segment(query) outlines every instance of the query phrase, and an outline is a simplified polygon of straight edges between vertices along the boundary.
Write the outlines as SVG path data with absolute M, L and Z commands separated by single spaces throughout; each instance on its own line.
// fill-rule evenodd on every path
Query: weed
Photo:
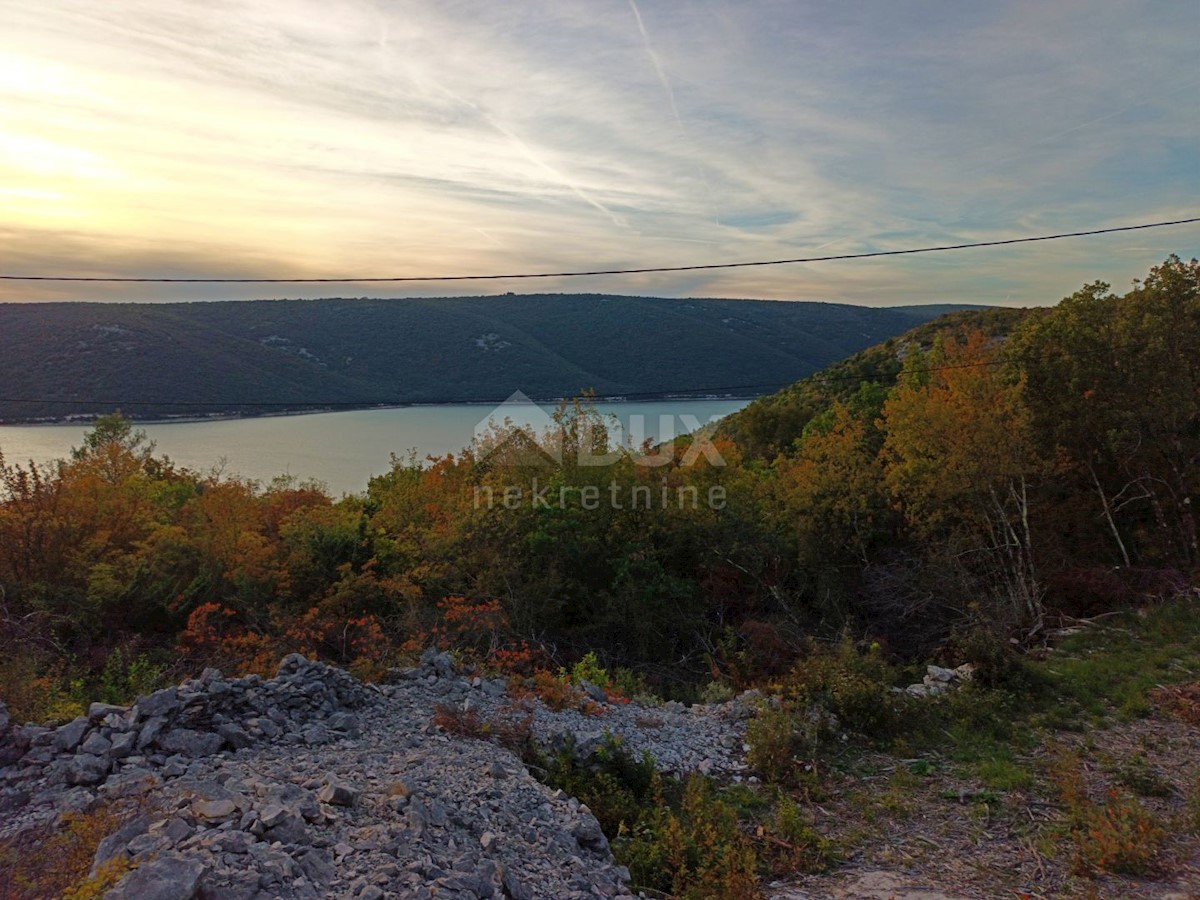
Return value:
M 744 820 L 754 818 L 770 807 L 770 800 L 761 793 L 746 784 L 733 784 L 724 788 L 720 793 L 720 799 L 735 809 L 740 819 Z
M 1134 754 L 1118 767 L 1114 777 L 1117 782 L 1133 791 L 1137 795 L 1145 797 L 1166 797 L 1173 793 L 1173 786 L 1163 775 L 1151 766 L 1142 754 Z
M 99 683 L 99 699 L 106 703 L 120 704 L 130 702 L 139 696 L 148 695 L 162 686 L 166 667 L 154 664 L 143 654 L 130 659 L 120 647 L 108 655 Z
M 1102 805 L 1091 801 L 1088 796 L 1078 755 L 1059 751 L 1051 764 L 1051 772 L 1067 814 L 1067 827 L 1075 845 L 1074 868 L 1079 875 L 1091 875 L 1097 873 L 1144 875 L 1153 869 L 1167 836 L 1166 832 L 1137 800 L 1114 788 L 1109 790 Z
M 20 652 L 15 648 L 0 648 L 0 684 L 4 684 L 4 698 L 12 720 L 18 722 L 66 722 L 86 712 L 84 684 L 82 679 L 69 677 L 67 667 L 61 663 L 52 664 L 47 668 L 42 668 L 35 654 Z
M 1149 695 L 1154 704 L 1166 712 L 1193 726 L 1200 726 L 1200 682 L 1192 682 L 1188 684 L 1165 687 L 1157 687 L 1151 690 Z
M 1030 771 L 1008 758 L 997 757 L 980 761 L 975 764 L 975 772 L 980 781 L 989 788 L 999 791 L 1025 790 L 1033 785 L 1033 776 Z
M 1200 777 L 1193 782 L 1192 788 L 1188 793 L 1186 800 L 1186 811 L 1185 826 L 1192 834 L 1200 835 Z
M 69 889 L 63 895 L 63 900 L 100 900 L 130 872 L 136 867 L 132 860 L 124 854 L 119 854 L 97 867 L 96 872 Z
M 617 860 L 628 867 L 636 886 L 693 900 L 718 896 L 738 900 L 758 897 L 756 871 L 759 859 L 749 838 L 739 828 L 739 812 L 749 802 L 744 795 L 733 794 L 741 805 L 735 805 L 716 792 L 710 780 L 694 775 L 684 784 L 660 776 L 648 754 L 636 759 L 616 737 L 608 736 L 589 762 L 582 762 L 570 743 L 551 760 L 540 760 L 535 770 L 543 772 L 545 783 L 564 790 L 588 805 L 610 839 Z
M 817 832 L 799 804 L 782 794 L 778 799 L 771 826 L 775 836 L 785 844 L 782 855 L 787 871 L 811 874 L 827 871 L 839 863 L 841 856 L 837 846 L 833 841 Z M 777 862 L 775 868 L 776 874 L 784 874 Z
M 785 784 L 793 777 L 796 767 L 795 755 L 799 741 L 795 716 L 782 709 L 764 708 L 747 724 L 746 741 L 750 748 L 747 755 L 747 762 L 766 782 Z
M 55 832 L 22 835 L 20 842 L 8 841 L 0 843 L 0 895 L 6 900 L 27 900 L 49 896 L 86 900 L 103 896 L 130 868 L 127 860 L 115 862 L 100 869 L 95 876 L 89 877 L 96 850 L 102 840 L 147 809 L 144 801 L 131 803 L 94 805 L 89 811 L 64 813 Z
M 707 704 L 717 704 L 726 702 L 732 699 L 734 695 L 733 689 L 727 682 L 719 681 L 712 681 L 701 691 L 700 698 L 700 702 Z
M 608 672 L 600 665 L 599 660 L 594 652 L 589 651 L 582 659 L 575 663 L 569 674 L 569 680 L 572 685 L 579 686 L 584 682 L 588 682 L 606 691 L 610 688 L 610 678 Z M 560 673 L 560 677 L 568 678 L 566 671 Z
M 1192 604 L 1182 601 L 1156 605 L 1140 616 L 1132 613 L 1114 617 L 1066 640 L 1045 667 L 1055 676 L 1056 691 L 1081 711 L 1097 720 L 1114 710 L 1124 719 L 1141 717 L 1151 710 L 1151 691 L 1156 687 L 1181 681 L 1189 672 L 1176 666 L 1179 659 L 1193 659 L 1200 655 L 1200 632 Z M 1170 691 L 1153 695 L 1171 709 Z M 1189 693 L 1181 689 L 1179 713 L 1188 704 Z

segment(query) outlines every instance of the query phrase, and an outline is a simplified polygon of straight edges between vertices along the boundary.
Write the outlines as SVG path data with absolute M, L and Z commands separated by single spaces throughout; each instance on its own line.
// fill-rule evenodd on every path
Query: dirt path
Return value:
M 970 768 L 935 756 L 908 761 L 877 753 L 854 760 L 853 770 L 834 778 L 814 804 L 814 826 L 844 847 L 845 861 L 834 871 L 768 887 L 767 896 L 775 900 L 839 900 L 843 898 L 879 898 L 885 900 L 963 900 L 967 898 L 1159 898 L 1200 898 L 1200 793 L 1200 730 L 1162 712 L 1100 730 L 1054 733 L 1040 746 L 993 773 L 990 784 L 966 772 Z M 1145 876 L 1080 874 L 1078 841 L 1072 836 L 1056 770 L 1064 758 L 1075 760 L 1087 798 L 1100 807 L 1114 787 L 1134 797 L 1168 833 L 1161 852 Z

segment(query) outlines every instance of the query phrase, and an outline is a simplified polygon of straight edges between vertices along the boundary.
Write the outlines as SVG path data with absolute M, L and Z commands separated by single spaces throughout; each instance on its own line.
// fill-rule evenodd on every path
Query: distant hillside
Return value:
M 821 371 L 768 395 L 760 397 L 740 411 L 722 420 L 718 431 L 734 438 L 743 450 L 753 456 L 771 458 L 790 447 L 811 420 L 827 410 L 835 401 L 848 402 L 867 385 L 891 386 L 902 367 L 905 355 L 913 348 L 928 350 L 939 334 L 959 334 L 968 329 L 979 329 L 997 338 L 1006 338 L 1026 316 L 1044 314 L 1046 309 L 974 308 L 959 310 L 920 324 L 905 333 L 887 339 L 836 362 Z
M 755 395 L 793 381 L 955 308 L 946 305 L 874 308 L 822 303 L 708 299 L 678 300 L 602 295 L 523 295 L 517 296 L 387 300 L 349 299 L 133 304 L 0 304 L 0 421 L 25 421 L 102 413 L 116 408 L 137 417 L 231 414 L 422 402 L 499 401 L 519 389 L 535 399 L 552 399 L 592 388 L 603 397 L 661 393 Z

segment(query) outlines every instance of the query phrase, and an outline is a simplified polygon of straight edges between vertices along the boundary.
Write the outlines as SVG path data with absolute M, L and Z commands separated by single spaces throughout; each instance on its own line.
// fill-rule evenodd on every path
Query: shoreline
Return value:
M 333 406 L 318 408 L 292 408 L 260 412 L 238 412 L 149 417 L 122 414 L 131 422 L 142 425 L 196 424 L 202 423 L 331 414 L 335 413 L 437 407 L 499 407 L 507 401 L 503 399 L 498 401 L 482 400 L 450 401 L 418 401 L 398 403 Z M 637 395 L 614 395 L 589 398 L 593 403 L 638 403 L 689 402 L 753 400 L 764 394 L 727 393 L 699 395 L 685 394 L 657 395 L 651 398 Z M 0 427 L 24 428 L 35 427 L 87 427 L 109 412 L 65 416 L 10 420 L 0 419 Z M 531 405 L 558 405 L 578 398 L 574 397 L 530 398 Z

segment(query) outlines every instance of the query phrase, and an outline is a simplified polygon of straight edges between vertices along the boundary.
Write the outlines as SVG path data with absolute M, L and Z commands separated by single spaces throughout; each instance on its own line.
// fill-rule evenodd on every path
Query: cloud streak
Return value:
M 697 264 L 804 255 L 831 245 L 848 252 L 1082 228 L 1194 214 L 1185 199 L 1200 196 L 1200 114 L 1176 73 L 1194 71 L 1194 40 L 1184 2 L 1138 2 L 1100 9 L 1093 3 L 881 4 L 869 13 L 816 2 L 706 0 L 683 6 L 632 0 L 534 0 L 520 4 L 289 0 L 38 2 L 8 0 L 0 40 L 0 227 L 6 237 L 3 265 L 46 273 L 137 269 L 217 274 L 403 275 Z M 1170 252 L 1200 254 L 1200 231 L 1171 230 L 1130 246 L 1103 240 L 943 258 L 545 284 L 544 289 L 779 297 L 874 303 L 942 301 L 1045 303 L 1097 278 L 1124 284 Z M 80 298 L 79 289 L 4 285 L 0 300 Z M 128 289 L 95 289 L 94 299 L 122 299 Z M 458 287 L 421 285 L 408 293 L 455 293 Z

